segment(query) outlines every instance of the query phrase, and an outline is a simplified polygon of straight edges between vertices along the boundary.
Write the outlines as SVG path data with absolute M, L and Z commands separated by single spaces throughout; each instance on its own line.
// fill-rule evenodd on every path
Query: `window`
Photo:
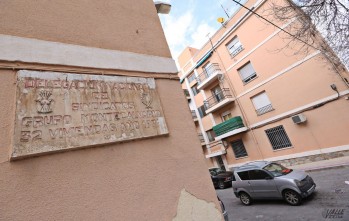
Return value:
M 253 104 L 257 113 L 257 115 L 261 115 L 263 114 L 271 111 L 274 110 L 270 101 L 266 93 L 264 92 L 263 92 L 251 98 Z
M 205 108 L 203 104 L 202 107 L 201 105 L 198 109 L 200 117 L 203 118 L 205 116 L 206 116 Z
M 257 75 L 251 63 L 252 62 L 249 62 L 242 67 L 238 69 L 238 71 L 243 82 L 246 83 L 247 83 L 253 79 L 257 77 Z
M 229 52 L 232 57 L 236 56 L 237 54 L 243 50 L 243 47 L 237 36 L 233 38 L 226 46 Z
M 191 89 L 194 95 L 194 96 L 198 94 L 199 92 L 199 90 L 198 90 L 196 85 L 191 88 Z
M 222 90 L 219 85 L 217 86 L 212 89 L 211 90 L 212 95 L 214 99 L 216 102 L 217 103 L 218 103 L 224 99 L 223 93 Z
M 226 170 L 225 167 L 223 160 L 221 156 L 216 156 L 215 158 L 219 167 L 223 170 L 225 171 Z
M 207 64 L 203 66 L 203 70 L 206 74 L 208 78 L 210 76 L 214 73 L 215 69 L 214 66 L 210 63 L 207 63 Z
M 196 77 L 194 73 L 191 73 L 188 77 L 188 79 L 189 83 L 190 83 L 196 79 Z
M 206 130 L 207 136 L 210 142 L 214 141 L 216 136 L 216 135 L 213 130 L 208 130 L 207 132 Z
M 230 112 L 226 112 L 222 114 L 222 118 L 223 122 L 228 120 L 232 118 L 232 116 Z
M 241 180 L 249 180 L 249 176 L 248 171 L 244 171 L 242 172 L 238 172 L 238 174 Z
M 267 178 L 271 178 L 271 176 L 264 171 L 260 170 L 250 170 L 249 172 L 249 176 L 250 180 L 265 180 Z
M 247 153 L 245 147 L 241 139 L 236 141 L 235 141 L 231 143 L 232 148 L 235 156 L 237 158 L 245 157 L 249 155 Z
M 265 130 L 267 136 L 272 146 L 273 150 L 277 150 L 288 147 L 291 147 L 292 145 L 282 125 L 269 129 Z

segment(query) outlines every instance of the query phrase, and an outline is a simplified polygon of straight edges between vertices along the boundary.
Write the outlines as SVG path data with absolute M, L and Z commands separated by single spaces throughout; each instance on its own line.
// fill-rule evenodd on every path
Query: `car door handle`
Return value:
M 248 184 L 251 185 L 250 181 L 248 181 Z

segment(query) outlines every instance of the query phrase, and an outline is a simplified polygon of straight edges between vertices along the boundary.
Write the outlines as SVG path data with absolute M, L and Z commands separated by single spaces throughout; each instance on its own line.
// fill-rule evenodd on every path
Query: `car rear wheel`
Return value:
M 224 189 L 225 187 L 225 185 L 223 181 L 219 181 L 218 186 L 220 189 Z
M 302 199 L 300 195 L 296 192 L 292 190 L 285 190 L 283 196 L 285 201 L 289 204 L 293 206 L 301 205 L 300 204 Z
M 246 193 L 243 192 L 239 194 L 240 201 L 245 205 L 251 205 L 252 201 L 251 197 Z

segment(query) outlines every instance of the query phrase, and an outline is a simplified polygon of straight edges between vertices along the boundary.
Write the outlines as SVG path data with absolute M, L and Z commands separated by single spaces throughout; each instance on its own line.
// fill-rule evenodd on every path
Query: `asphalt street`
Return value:
M 303 221 L 307 220 L 312 221 L 319 221 L 323 220 L 330 221 L 349 221 L 349 185 L 344 182 L 349 180 L 349 167 L 343 167 L 310 172 L 309 173 L 317 185 L 317 187 L 313 195 L 308 198 L 306 198 L 300 206 L 291 206 L 281 200 L 275 200 L 269 201 L 265 200 L 261 201 L 254 201 L 252 205 L 248 206 L 244 206 L 234 194 L 232 188 L 228 188 L 223 190 L 216 190 L 217 194 L 223 202 L 228 213 L 230 221 L 254 220 L 279 221 Z M 330 213 L 338 213 L 338 216 L 326 216 Z

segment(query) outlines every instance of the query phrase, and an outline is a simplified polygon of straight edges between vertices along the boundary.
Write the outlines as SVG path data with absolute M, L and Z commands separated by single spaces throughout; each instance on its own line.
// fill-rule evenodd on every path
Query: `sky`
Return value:
M 171 51 L 172 57 L 176 60 L 181 52 L 188 46 L 200 49 L 208 40 L 208 33 L 210 37 L 222 26 L 217 20 L 217 18 L 222 17 L 227 20 L 226 10 L 229 15 L 237 8 L 237 4 L 230 0 L 161 0 L 164 2 L 170 3 L 172 6 L 169 14 L 159 14 L 160 20 L 168 43 Z M 225 11 L 221 8 L 224 7 Z

